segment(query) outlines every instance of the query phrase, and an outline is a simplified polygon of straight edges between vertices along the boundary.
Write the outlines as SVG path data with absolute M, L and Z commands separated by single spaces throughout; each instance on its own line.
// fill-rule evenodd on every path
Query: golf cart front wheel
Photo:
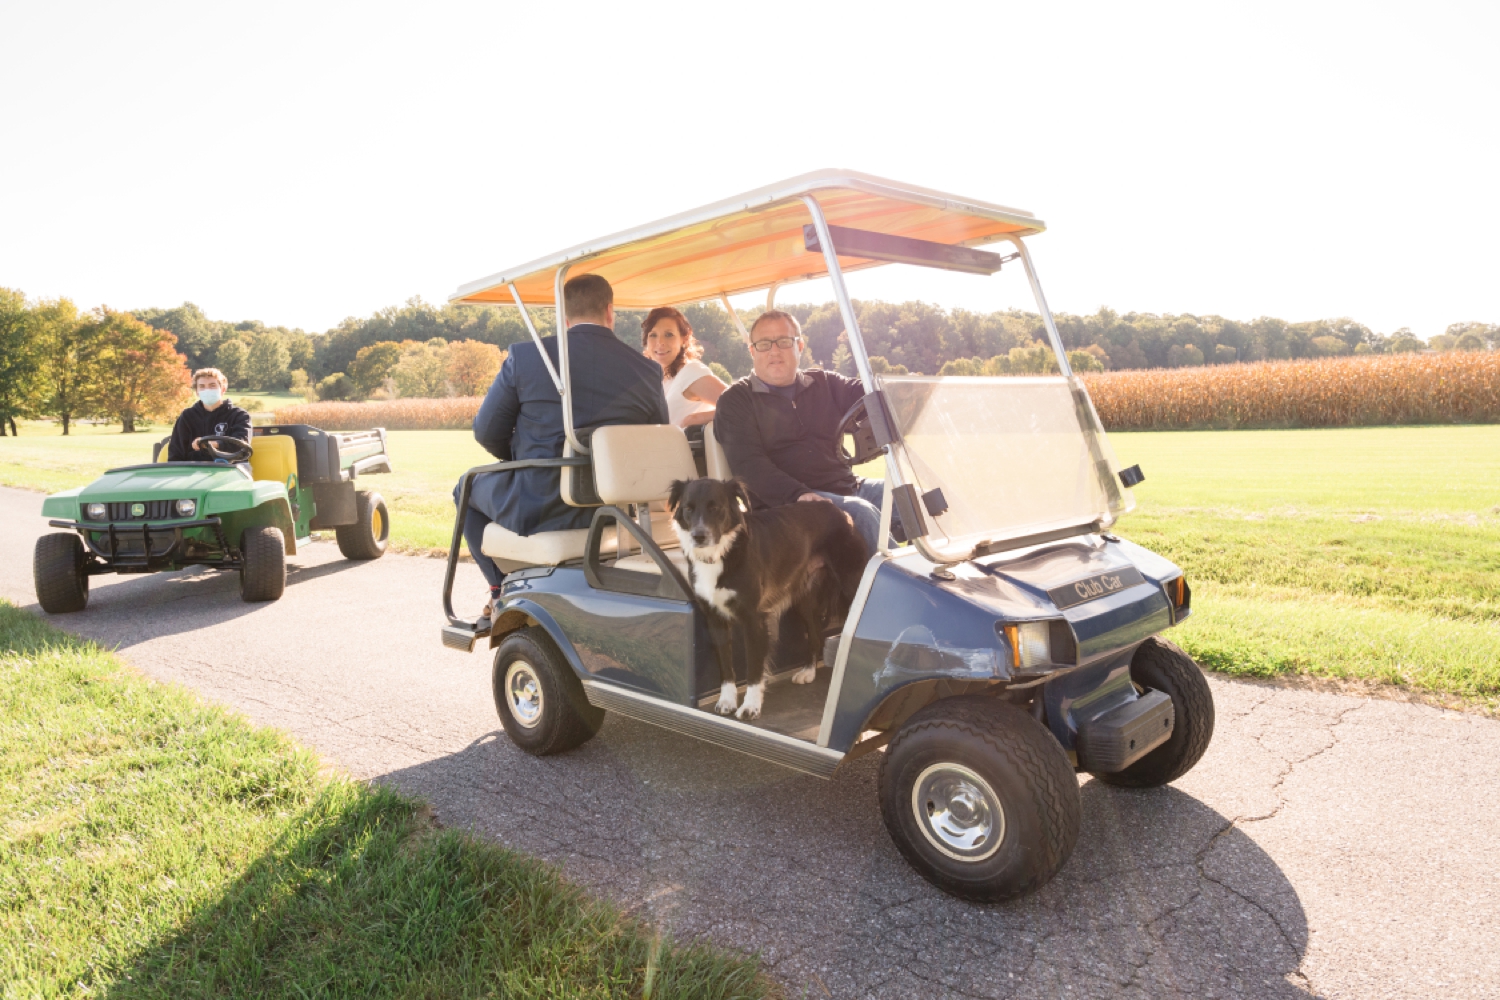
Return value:
M 1173 731 L 1168 740 L 1122 771 L 1111 773 L 1096 773 L 1095 777 L 1109 784 L 1137 788 L 1159 787 L 1179 778 L 1193 767 L 1206 751 L 1213 734 L 1215 714 L 1212 692 L 1200 668 L 1188 654 L 1174 644 L 1154 635 L 1139 646 L 1132 658 L 1130 670 L 1132 680 L 1140 687 L 1163 692 L 1171 698 L 1175 718 Z
M 284 594 L 286 578 L 284 537 L 280 529 L 271 526 L 261 526 L 245 529 L 241 542 L 242 564 L 240 571 L 240 591 L 242 599 L 247 602 L 259 602 L 279 599 Z
M 882 814 L 893 841 L 912 867 L 935 886 L 959 898 L 996 903 L 1032 892 L 1051 879 L 1071 855 L 1081 825 L 1081 805 L 1076 777 L 1066 756 L 1051 734 L 1025 712 L 989 697 L 957 697 L 936 702 L 914 715 L 893 739 L 881 765 L 879 789 Z
M 39 603 L 45 612 L 52 614 L 69 613 L 84 610 L 89 597 L 89 583 L 87 569 L 87 556 L 80 538 L 75 533 L 51 533 L 38 538 L 34 550 L 33 568 L 35 589 Z
M 605 712 L 589 704 L 579 680 L 542 628 L 530 627 L 509 634 L 496 650 L 493 671 L 493 691 L 497 710 L 507 735 L 519 748 L 538 757 L 568 751 L 593 738 L 602 724 Z
M 383 499 L 378 493 L 361 491 L 355 493 L 357 519 L 355 523 L 334 528 L 340 552 L 347 558 L 353 560 L 367 560 L 379 558 L 386 551 L 390 525 L 388 511 Z

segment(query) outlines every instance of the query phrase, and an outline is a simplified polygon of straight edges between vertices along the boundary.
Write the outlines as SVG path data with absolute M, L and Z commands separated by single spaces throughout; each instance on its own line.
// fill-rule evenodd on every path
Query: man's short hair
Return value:
M 767 321 L 772 320 L 784 321 L 792 328 L 794 336 L 798 338 L 802 337 L 802 330 L 799 321 L 791 314 L 782 310 L 772 309 L 764 312 L 753 321 L 749 330 L 749 342 L 753 344 L 755 340 L 755 332 L 758 326 Z
M 613 303 L 613 290 L 606 278 L 596 274 L 584 274 L 569 279 L 564 285 L 563 292 L 564 311 L 569 325 L 593 319 L 603 319 L 606 311 Z
M 200 377 L 207 376 L 214 378 L 219 384 L 221 388 L 227 390 L 227 379 L 219 369 L 215 368 L 203 368 L 195 371 L 192 376 L 191 384 L 196 386 L 197 382 Z

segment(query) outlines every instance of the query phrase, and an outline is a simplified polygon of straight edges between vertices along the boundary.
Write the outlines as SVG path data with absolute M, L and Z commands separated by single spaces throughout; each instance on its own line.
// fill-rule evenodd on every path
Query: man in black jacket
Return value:
M 199 401 L 184 411 L 177 419 L 168 448 L 167 461 L 213 461 L 215 456 L 198 446 L 203 437 L 228 436 L 249 443 L 251 436 L 251 418 L 248 412 L 234 405 L 224 394 L 228 382 L 217 368 L 205 368 L 193 373 L 193 387 Z
M 840 454 L 839 425 L 844 414 L 866 393 L 860 381 L 816 368 L 797 370 L 803 342 L 797 318 L 779 309 L 760 314 L 749 331 L 753 374 L 735 382 L 718 398 L 714 429 L 735 474 L 747 483 L 757 506 L 778 506 L 799 501 L 832 502 L 848 515 L 872 552 L 876 550 L 884 482 L 857 478 Z

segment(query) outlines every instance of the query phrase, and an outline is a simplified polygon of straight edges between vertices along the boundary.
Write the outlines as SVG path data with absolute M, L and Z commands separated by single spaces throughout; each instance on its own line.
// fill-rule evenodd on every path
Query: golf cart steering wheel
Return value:
M 240 439 L 223 435 L 211 435 L 199 438 L 199 447 L 205 449 L 217 460 L 235 464 L 249 461 L 252 454 L 252 448 L 250 444 Z M 222 451 L 220 445 L 226 446 Z
M 852 467 L 865 464 L 885 454 L 883 447 L 877 442 L 871 427 L 866 406 L 866 398 L 861 398 L 846 413 L 840 422 L 838 433 L 838 447 L 841 458 Z M 845 435 L 853 437 L 854 453 L 850 454 L 845 444 Z

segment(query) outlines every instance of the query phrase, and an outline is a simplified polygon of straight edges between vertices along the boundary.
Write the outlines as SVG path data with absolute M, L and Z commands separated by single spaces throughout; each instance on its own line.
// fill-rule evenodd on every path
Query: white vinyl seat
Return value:
M 664 549 L 678 544 L 665 503 L 672 481 L 696 479 L 696 469 L 684 431 L 672 425 L 610 425 L 596 430 L 591 441 L 595 487 L 604 504 L 650 504 L 653 539 Z M 589 529 L 572 529 L 521 536 L 493 522 L 486 527 L 480 549 L 505 573 L 529 566 L 557 565 L 584 557 Z M 619 532 L 606 529 L 601 540 L 601 554 L 615 554 Z M 647 563 L 654 565 L 649 556 L 638 556 Z
M 704 426 L 704 446 L 707 477 L 720 480 L 727 480 L 734 477 L 722 445 L 718 442 L 715 432 L 715 424 L 711 421 Z

